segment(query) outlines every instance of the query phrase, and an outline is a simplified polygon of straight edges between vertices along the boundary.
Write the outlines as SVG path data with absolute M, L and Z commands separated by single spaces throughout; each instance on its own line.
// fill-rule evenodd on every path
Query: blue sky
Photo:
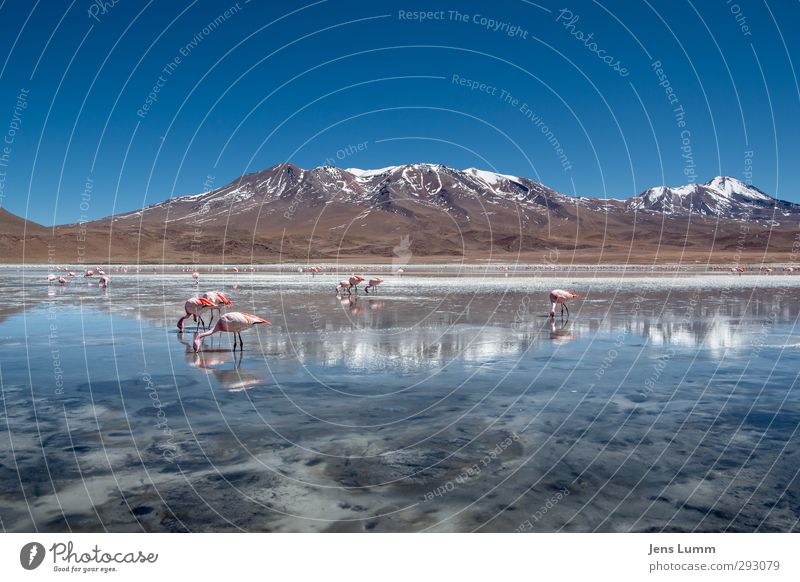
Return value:
M 653 185 L 704 182 L 719 174 L 738 176 L 783 199 L 800 202 L 797 166 L 800 94 L 794 65 L 800 53 L 792 25 L 800 20 L 798 2 L 577 1 L 573 2 L 345 2 L 247 2 L 17 1 L 0 4 L 4 33 L 0 39 L 0 133 L 12 142 L 0 149 L 0 206 L 46 225 L 103 217 L 180 195 L 196 193 L 286 160 L 307 168 L 332 162 L 343 167 L 372 168 L 411 162 L 442 163 L 462 168 L 473 166 L 534 178 L 562 192 L 579 195 L 627 197 Z M 423 21 L 414 12 L 430 12 Z

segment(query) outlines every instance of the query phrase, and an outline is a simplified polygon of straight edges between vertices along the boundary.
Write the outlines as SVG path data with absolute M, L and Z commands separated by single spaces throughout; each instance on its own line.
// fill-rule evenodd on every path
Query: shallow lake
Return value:
M 74 278 L 65 286 L 49 286 L 41 273 L 7 269 L 0 273 L 0 522 L 4 531 L 797 531 L 800 518 L 800 400 L 796 387 L 800 366 L 800 275 L 666 275 L 568 274 L 450 277 L 388 276 L 376 295 L 334 296 L 334 285 L 342 276 L 268 273 L 204 274 L 196 287 L 187 273 L 113 274 L 110 288 L 99 290 L 95 279 Z M 228 334 L 212 335 L 198 355 L 191 350 L 195 323 L 179 334 L 176 324 L 186 299 L 206 289 L 226 292 L 238 310 L 265 317 L 273 323 L 243 332 L 244 351 L 233 353 Z M 549 289 L 570 288 L 582 295 L 569 303 L 570 316 L 547 318 Z

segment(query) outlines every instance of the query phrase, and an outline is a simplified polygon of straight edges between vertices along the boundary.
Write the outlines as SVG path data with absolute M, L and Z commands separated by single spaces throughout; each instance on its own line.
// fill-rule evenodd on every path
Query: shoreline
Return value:
M 677 263 L 667 264 L 616 263 L 594 264 L 568 264 L 560 265 L 503 261 L 496 261 L 489 263 L 421 263 L 401 264 L 374 262 L 343 261 L 339 262 L 231 263 L 112 263 L 97 262 L 79 264 L 19 263 L 0 263 L 0 270 L 65 272 L 70 270 L 82 275 L 79 271 L 101 268 L 120 274 L 122 269 L 127 269 L 126 274 L 135 274 L 144 270 L 150 271 L 176 273 L 197 271 L 202 274 L 219 274 L 242 275 L 261 273 L 311 274 L 311 266 L 321 269 L 316 276 L 360 270 L 366 271 L 387 272 L 400 275 L 439 274 L 498 274 L 601 273 L 712 274 L 731 274 L 732 263 L 686 264 Z M 800 274 L 800 264 L 785 262 L 768 263 L 735 263 L 745 269 L 744 275 L 760 274 L 774 276 Z M 795 272 L 783 271 L 791 267 Z M 405 273 L 397 273 L 402 268 Z

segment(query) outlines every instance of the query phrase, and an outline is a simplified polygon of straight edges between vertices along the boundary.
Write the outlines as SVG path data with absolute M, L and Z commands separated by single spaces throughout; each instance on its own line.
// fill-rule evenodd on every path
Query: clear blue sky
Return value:
M 797 78 L 799 2 L 667 0 L 536 3 L 519 0 L 472 2 L 403 1 L 233 2 L 38 1 L 8 0 L 0 4 L 0 132 L 13 143 L 0 145 L 0 205 L 10 211 L 47 225 L 100 217 L 221 185 L 241 175 L 288 160 L 306 168 L 324 164 L 366 168 L 421 161 L 485 168 L 534 178 L 562 192 L 579 195 L 627 197 L 653 185 L 704 182 L 721 173 L 748 179 L 767 192 L 800 203 L 798 172 L 800 101 Z M 436 11 L 424 22 L 413 18 L 418 10 Z M 473 89 L 454 81 L 455 77 L 486 86 Z M 152 89 L 159 91 L 145 112 Z

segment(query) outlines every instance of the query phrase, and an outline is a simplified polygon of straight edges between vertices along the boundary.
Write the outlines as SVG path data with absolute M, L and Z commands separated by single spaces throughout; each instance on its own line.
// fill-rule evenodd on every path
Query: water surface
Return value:
M 0 390 L 0 518 L 4 531 L 797 531 L 800 516 L 798 363 L 800 359 L 798 276 L 568 274 L 446 277 L 389 276 L 376 296 L 335 297 L 333 289 L 340 276 L 271 273 L 203 274 L 197 288 L 186 273 L 114 273 L 108 291 L 80 277 L 63 287 L 46 285 L 40 272 L 0 272 Z M 229 337 L 212 336 L 200 354 L 193 353 L 194 323 L 181 335 L 175 325 L 187 297 L 211 289 L 228 292 L 237 309 L 266 317 L 274 325 L 243 332 L 244 352 L 233 354 Z M 582 297 L 570 303 L 571 317 L 548 319 L 547 292 L 554 287 L 576 289 Z

